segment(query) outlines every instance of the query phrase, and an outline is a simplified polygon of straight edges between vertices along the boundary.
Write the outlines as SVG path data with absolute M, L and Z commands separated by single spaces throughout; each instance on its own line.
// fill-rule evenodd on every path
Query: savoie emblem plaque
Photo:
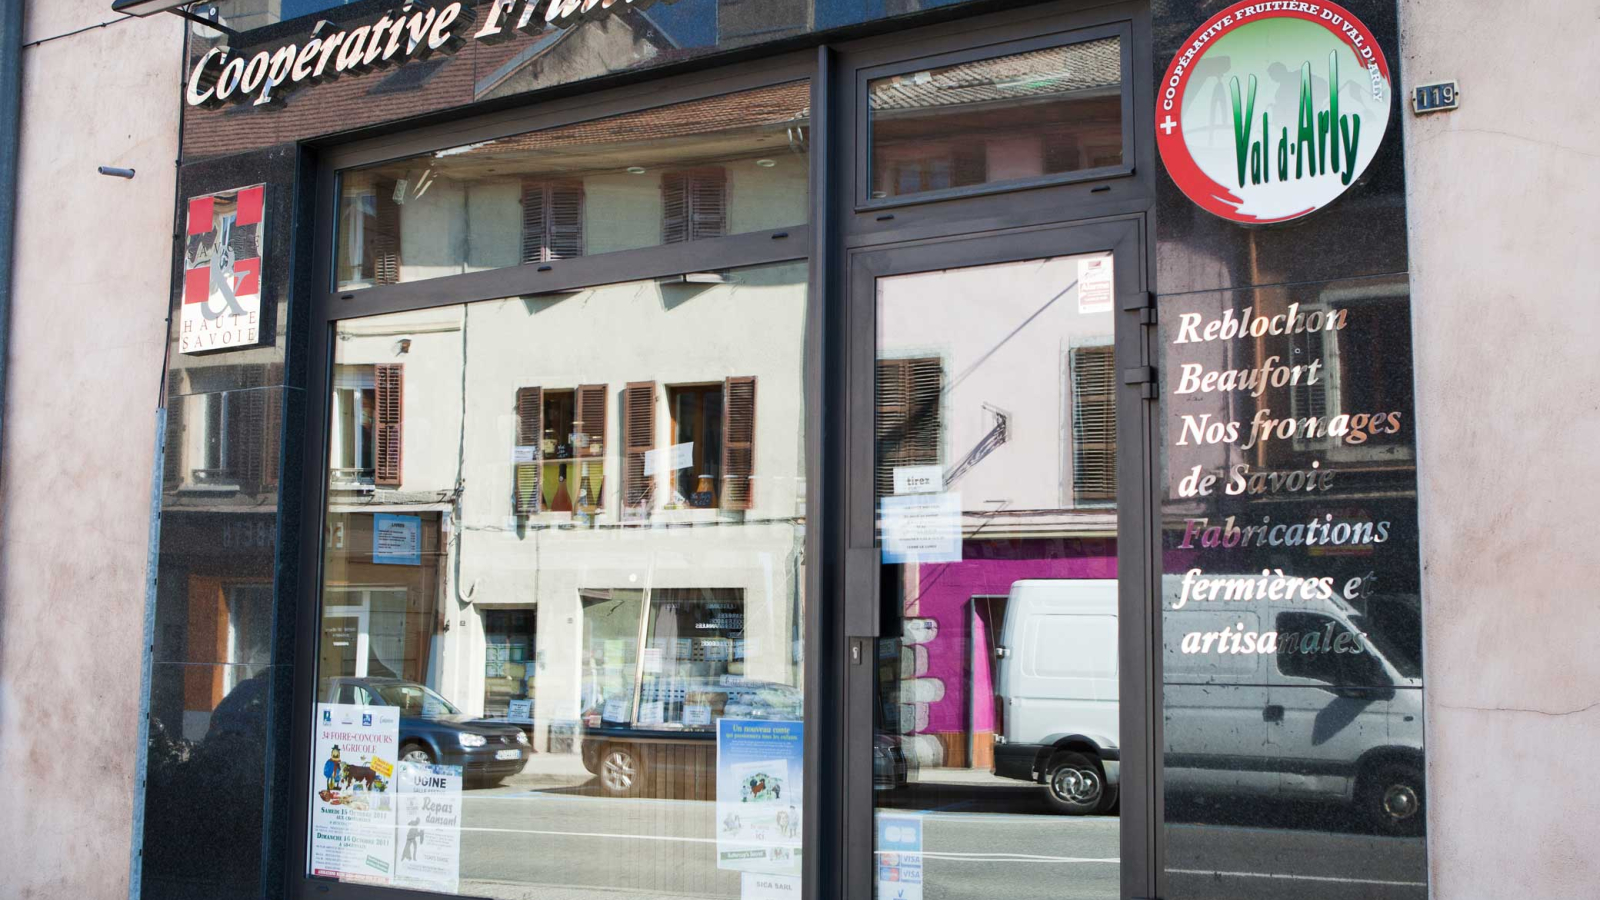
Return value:
M 1162 160 L 1178 187 L 1197 205 L 1221 217 L 1240 223 L 1265 224 L 1295 220 L 1330 204 L 1359 179 L 1376 154 L 1388 126 L 1393 95 L 1390 68 L 1370 29 L 1341 6 L 1329 2 L 1238 2 L 1216 14 L 1190 36 L 1171 63 L 1158 89 L 1155 136 Z

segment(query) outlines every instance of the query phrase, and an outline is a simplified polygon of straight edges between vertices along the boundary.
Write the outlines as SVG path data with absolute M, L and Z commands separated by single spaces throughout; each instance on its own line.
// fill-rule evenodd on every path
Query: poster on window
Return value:
M 960 493 L 916 493 L 881 497 L 882 560 L 885 564 L 958 562 L 962 560 L 961 503 Z
M 717 721 L 717 848 L 719 868 L 781 876 L 798 876 L 800 871 L 803 759 L 803 722 L 722 718 Z
M 261 314 L 265 184 L 260 184 L 191 198 L 188 202 L 182 304 L 179 319 L 179 352 L 194 353 L 254 346 L 262 341 Z
M 1113 309 L 1113 258 L 1108 256 L 1078 260 L 1078 283 L 1077 288 L 1078 308 L 1079 314 L 1093 314 L 1109 312 Z
M 373 516 L 373 543 L 372 558 L 374 563 L 381 564 L 421 566 L 422 520 L 420 516 L 393 515 L 380 513 Z
M 398 767 L 397 787 L 399 851 L 395 862 L 394 885 L 454 894 L 458 892 L 459 884 L 463 775 L 461 767 L 401 762 Z
M 310 803 L 312 808 L 310 862 L 311 875 L 387 885 L 393 882 L 396 816 L 393 782 L 398 745 L 399 708 L 393 707 L 371 707 L 351 704 L 318 704 Z

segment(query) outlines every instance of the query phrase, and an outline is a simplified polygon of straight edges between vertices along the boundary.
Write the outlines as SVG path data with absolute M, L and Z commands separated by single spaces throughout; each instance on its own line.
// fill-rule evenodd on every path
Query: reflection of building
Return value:
M 270 573 L 278 529 L 267 500 L 277 495 L 283 407 L 282 366 L 264 352 L 247 351 L 230 367 L 187 366 L 190 357 L 178 356 L 168 382 L 167 448 L 162 463 L 163 510 L 161 539 L 165 547 L 184 548 L 176 563 L 162 567 L 160 597 L 166 611 L 186 623 L 186 630 L 161 634 L 162 643 L 181 638 L 183 645 L 162 648 L 169 658 L 222 665 L 189 667 L 183 672 L 181 692 L 166 692 L 160 701 L 182 707 L 164 710 L 170 721 L 182 721 L 181 734 L 170 737 L 198 740 L 208 732 L 212 709 L 236 687 L 271 663 L 273 587 Z
M 987 768 L 998 723 L 995 701 L 994 657 L 1010 585 L 1021 579 L 1094 579 L 1116 577 L 1115 424 L 1110 309 L 1094 305 L 1077 283 L 1090 258 L 1075 257 L 900 276 L 879 282 L 875 493 L 884 498 L 896 493 L 896 469 L 933 466 L 945 490 L 960 496 L 962 544 L 959 561 L 917 562 L 897 567 L 903 626 L 899 653 L 880 679 L 897 704 L 890 723 L 924 765 Z M 928 296 L 941 297 L 939 317 L 925 315 Z
M 343 287 L 385 284 L 739 234 L 792 225 L 805 220 L 808 83 L 802 81 L 524 134 L 347 173 L 342 178 L 338 279 Z
M 643 283 L 352 321 L 340 327 L 327 595 L 324 599 L 323 674 L 395 674 L 433 686 L 468 713 L 504 714 L 510 699 L 532 699 L 540 733 L 624 692 L 628 719 L 682 722 L 695 693 L 722 674 L 792 685 L 799 630 L 800 407 L 803 271 L 780 269 L 735 270 L 710 283 Z M 419 565 L 370 564 L 373 519 L 380 514 L 416 518 L 422 531 Z M 658 698 L 634 693 L 634 671 L 662 677 Z M 627 338 L 586 332 L 594 320 L 626 324 Z M 744 341 L 750 330 L 794 336 L 784 345 Z M 397 437 L 397 470 L 385 469 L 384 428 Z M 684 678 L 671 684 L 674 659 Z

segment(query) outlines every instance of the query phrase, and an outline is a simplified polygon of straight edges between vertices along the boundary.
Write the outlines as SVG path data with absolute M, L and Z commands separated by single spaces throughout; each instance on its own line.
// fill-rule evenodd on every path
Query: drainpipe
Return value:
M 20 120 L 21 78 L 21 58 L 23 39 L 23 0 L 0 0 L 0 441 L 3 441 L 6 358 L 9 340 L 9 314 L 12 286 Z

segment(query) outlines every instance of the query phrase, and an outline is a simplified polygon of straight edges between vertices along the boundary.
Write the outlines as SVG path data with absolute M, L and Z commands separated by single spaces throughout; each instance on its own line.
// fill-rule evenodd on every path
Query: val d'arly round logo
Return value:
M 1370 29 L 1346 10 L 1329 2 L 1239 2 L 1220 12 L 1193 33 L 1173 61 L 1159 87 L 1156 109 L 1156 143 L 1170 176 L 1193 202 L 1218 216 L 1241 223 L 1264 224 L 1298 219 L 1331 203 L 1360 178 L 1376 154 L 1390 120 L 1392 81 L 1388 63 Z

